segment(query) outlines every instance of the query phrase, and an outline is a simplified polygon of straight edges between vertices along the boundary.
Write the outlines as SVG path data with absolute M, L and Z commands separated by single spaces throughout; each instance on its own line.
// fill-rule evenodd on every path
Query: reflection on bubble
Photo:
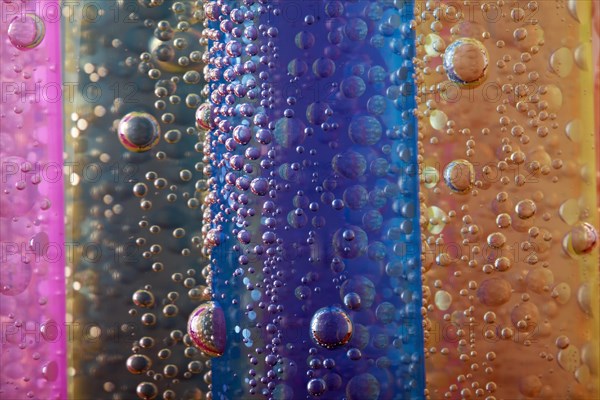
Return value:
M 203 353 L 211 357 L 219 357 L 224 353 L 226 341 L 225 318 L 223 310 L 217 302 L 213 301 L 209 301 L 198 306 L 191 314 L 189 318 L 187 330 L 195 346 L 199 348 Z
M 314 341 L 319 345 L 328 349 L 334 349 L 343 346 L 349 342 L 353 333 L 353 325 L 347 314 L 341 309 L 334 306 L 322 308 L 315 312 L 310 322 L 311 335 Z
M 118 136 L 121 143 L 127 150 L 134 152 L 144 152 L 153 148 L 160 141 L 160 127 L 156 119 L 151 114 L 140 112 L 131 112 L 122 118 L 118 127 Z
M 35 48 L 43 41 L 45 34 L 45 25 L 43 20 L 37 15 L 33 13 L 27 13 L 21 16 L 17 16 L 13 18 L 8 27 L 8 37 L 10 41 L 17 49 L 24 50 L 29 50 Z
M 464 86 L 478 86 L 486 79 L 489 61 L 489 56 L 487 50 L 483 44 L 477 40 L 472 38 L 460 38 L 451 43 L 446 49 L 443 58 L 443 65 L 449 79 L 458 84 Z

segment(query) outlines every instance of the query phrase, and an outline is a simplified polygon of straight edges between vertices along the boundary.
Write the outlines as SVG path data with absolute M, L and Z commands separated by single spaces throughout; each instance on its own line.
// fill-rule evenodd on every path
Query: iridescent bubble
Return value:
M 232 41 L 228 41 L 225 47 L 225 50 L 227 54 L 231 57 L 239 57 L 242 55 L 242 51 L 243 47 L 241 43 L 237 41 L 233 40 Z
M 338 307 L 333 306 L 329 307 L 324 307 L 316 311 L 311 320 L 311 335 L 314 341 L 319 345 L 328 349 L 334 349 L 343 346 L 349 342 L 352 336 L 353 330 L 353 325 L 348 315 Z
M 256 178 L 251 181 L 250 187 L 253 193 L 259 196 L 263 196 L 267 194 L 269 187 L 269 185 L 267 179 L 263 178 Z
M 342 2 L 340 1 L 329 1 L 325 6 L 325 11 L 328 16 L 332 18 L 338 17 L 342 15 L 344 11 L 344 7 Z
M 368 78 L 371 83 L 383 83 L 385 80 L 387 76 L 386 69 L 383 67 L 379 65 L 374 65 L 376 66 L 371 67 L 368 72 Z
M 314 75 L 321 78 L 326 78 L 332 76 L 335 72 L 336 69 L 335 64 L 330 58 L 322 57 L 315 60 L 312 67 Z
M 188 321 L 187 330 L 195 346 L 201 350 L 205 354 L 211 357 L 218 357 L 224 354 L 226 343 L 226 336 L 225 315 L 223 310 L 217 302 L 213 301 L 208 301 L 197 307 L 191 314 Z
M 211 103 L 204 103 L 197 108 L 196 115 L 195 114 L 197 124 L 200 129 L 208 131 L 214 127 L 212 107 Z
M 486 79 L 489 61 L 489 56 L 487 50 L 483 44 L 476 39 L 468 38 L 459 38 L 450 44 L 445 51 L 443 58 L 443 66 L 449 79 L 454 82 L 462 86 L 474 87 L 479 85 Z
M 306 137 L 304 124 L 296 118 L 281 118 L 275 123 L 274 135 L 277 142 L 282 146 L 288 148 L 296 147 L 304 141 Z
M 371 373 L 363 373 L 355 376 L 349 381 L 346 387 L 346 395 L 348 400 L 375 400 L 379 398 L 380 392 L 380 385 L 377 379 Z
M 363 79 L 357 76 L 352 76 L 343 80 L 340 86 L 341 91 L 345 97 L 350 98 L 357 98 L 363 95 L 366 89 L 366 85 Z
M 385 112 L 386 108 L 386 100 L 383 96 L 379 95 L 375 95 L 368 100 L 367 105 L 367 109 L 371 114 L 376 115 L 381 115 Z
M 316 125 L 320 125 L 325 122 L 326 122 L 329 117 L 331 110 L 330 106 L 326 103 L 319 102 L 315 102 L 310 104 L 307 108 L 306 113 L 306 117 L 308 121 L 312 124 Z
M 288 70 L 289 74 L 295 77 L 299 77 L 304 75 L 307 71 L 308 70 L 308 66 L 305 61 L 296 58 L 296 59 L 291 60 L 288 64 Z
M 245 145 L 249 143 L 252 138 L 252 132 L 250 128 L 246 126 L 243 125 L 239 125 L 234 128 L 233 133 L 233 137 L 236 142 L 240 144 Z
M 356 116 L 358 117 L 353 117 L 348 130 L 349 137 L 354 143 L 365 146 L 371 146 L 376 144 L 380 139 L 382 135 L 382 127 L 380 123 L 376 118 L 369 116 Z
M 377 318 L 382 324 L 386 325 L 391 323 L 394 321 L 396 308 L 392 303 L 388 302 L 383 302 L 377 306 L 375 314 Z
M 8 27 L 8 37 L 13 46 L 20 50 L 29 50 L 35 48 L 41 43 L 45 36 L 45 25 L 42 19 L 34 13 L 27 13 L 23 15 L 14 17 Z
M 368 31 L 368 27 L 365 21 L 359 18 L 353 18 L 348 21 L 345 27 L 345 31 L 346 35 L 350 40 L 355 41 L 361 41 L 365 39 L 367 35 Z
M 454 160 L 447 165 L 443 173 L 444 181 L 450 190 L 456 193 L 462 194 L 469 193 L 475 182 L 475 173 L 473 165 L 468 160 Z
M 375 210 L 368 210 L 363 216 L 362 220 L 364 228 L 371 231 L 379 230 L 383 222 L 383 216 L 379 211 Z
M 131 112 L 122 118 L 118 127 L 118 137 L 123 146 L 128 150 L 134 152 L 144 152 L 153 148 L 160 140 L 160 127 L 156 119 L 151 114 L 140 112 Z
M 346 205 L 351 209 L 356 210 L 360 209 L 366 206 L 368 202 L 368 192 L 363 186 L 359 185 L 353 185 L 345 190 L 343 196 L 344 201 Z
M 365 174 L 367 167 L 367 162 L 363 155 L 352 150 L 348 150 L 333 157 L 332 166 L 335 171 L 341 175 L 349 179 L 356 179 Z
M 302 31 L 298 33 L 297 33 L 295 37 L 295 43 L 298 48 L 301 49 L 305 50 L 310 48 L 314 45 L 315 41 L 315 38 L 313 34 L 307 31 Z

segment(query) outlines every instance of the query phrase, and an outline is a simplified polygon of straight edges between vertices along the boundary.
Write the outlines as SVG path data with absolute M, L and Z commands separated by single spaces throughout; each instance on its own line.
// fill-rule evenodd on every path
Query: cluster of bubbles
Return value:
M 63 211 L 62 150 L 60 138 L 60 103 L 41 96 L 38 89 L 49 87 L 59 88 L 61 84 L 60 68 L 62 61 L 56 47 L 59 30 L 56 23 L 58 6 L 49 1 L 50 9 L 41 14 L 38 1 L 27 3 L 6 0 L 1 3 L 0 46 L 0 81 L 2 85 L 0 107 L 0 322 L 0 398 L 23 399 L 56 399 L 64 397 L 66 390 L 64 327 L 64 252 L 60 245 L 64 242 Z
M 202 153 L 211 163 L 205 169 L 210 190 L 205 198 L 204 251 L 210 254 L 211 303 L 201 305 L 191 316 L 187 332 L 213 357 L 211 390 L 214 398 L 263 398 L 274 399 L 311 397 L 359 399 L 423 395 L 420 310 L 421 286 L 418 262 L 416 138 L 412 101 L 412 58 L 414 51 L 410 2 L 333 1 L 299 2 L 263 0 L 205 1 L 204 14 L 208 22 L 202 36 L 209 40 L 204 75 L 209 100 L 197 108 L 196 125 L 207 130 Z M 210 304 L 224 312 L 207 313 Z M 212 351 L 225 342 L 224 351 Z
M 577 103 L 585 86 L 589 53 L 585 48 L 585 39 L 569 32 L 579 29 L 582 7 L 574 0 L 559 10 L 547 1 L 527 1 L 519 3 L 484 1 L 468 11 L 467 4 L 416 1 L 418 112 L 421 188 L 422 267 L 424 282 L 423 303 L 427 385 L 426 396 L 432 399 L 598 397 L 598 345 L 589 339 L 597 334 L 598 307 L 593 305 L 589 281 L 598 282 L 598 253 L 594 188 L 583 183 L 594 156 L 584 148 L 594 145 L 577 134 L 587 117 Z
M 206 101 L 208 93 L 202 90 L 203 55 L 208 41 L 201 34 L 205 22 L 204 1 L 126 0 L 117 2 L 81 2 L 65 7 L 65 55 L 78 51 L 77 57 L 65 57 L 66 80 L 80 82 L 74 101 L 66 102 L 70 145 L 74 150 L 70 174 L 72 209 L 67 213 L 73 241 L 96 244 L 97 254 L 77 254 L 68 268 L 72 290 L 74 317 L 81 324 L 94 324 L 97 337 L 92 347 L 84 340 L 74 340 L 71 376 L 75 398 L 197 399 L 210 397 L 211 368 L 210 357 L 222 353 L 224 344 L 211 338 L 219 337 L 222 326 L 214 324 L 224 312 L 211 301 L 207 255 L 202 249 L 203 198 L 208 186 L 206 176 L 211 172 L 202 153 L 206 127 L 196 123 L 196 111 Z M 187 322 L 199 331 L 199 336 L 187 334 Z M 202 304 L 201 313 L 190 319 L 194 309 Z M 212 346 L 198 346 L 201 341 L 211 342 Z M 88 86 L 98 90 L 90 92 L 83 89 Z M 97 15 L 89 14 L 92 9 L 99 10 Z

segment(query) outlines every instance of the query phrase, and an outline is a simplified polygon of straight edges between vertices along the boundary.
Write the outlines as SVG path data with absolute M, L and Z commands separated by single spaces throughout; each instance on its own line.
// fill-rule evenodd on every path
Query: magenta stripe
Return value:
M 64 195 L 62 164 L 63 147 L 60 19 L 60 8 L 57 0 L 38 0 L 26 2 L 0 1 L 0 76 L 1 80 L 0 125 L 0 157 L 1 161 L 0 220 L 1 261 L 0 276 L 0 399 L 66 399 L 66 345 L 68 330 L 65 324 Z

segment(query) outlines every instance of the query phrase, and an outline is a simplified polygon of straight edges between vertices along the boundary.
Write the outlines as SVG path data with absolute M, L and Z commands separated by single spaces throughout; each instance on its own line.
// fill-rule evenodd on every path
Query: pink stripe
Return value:
M 1 243 L 0 296 L 0 398 L 13 399 L 67 399 L 66 342 L 68 330 L 65 324 L 64 193 L 62 166 L 63 144 L 61 77 L 60 7 L 57 0 L 35 0 L 26 3 L 0 1 L 0 74 L 1 82 L 0 143 L 1 175 L 0 184 L 0 239 Z

